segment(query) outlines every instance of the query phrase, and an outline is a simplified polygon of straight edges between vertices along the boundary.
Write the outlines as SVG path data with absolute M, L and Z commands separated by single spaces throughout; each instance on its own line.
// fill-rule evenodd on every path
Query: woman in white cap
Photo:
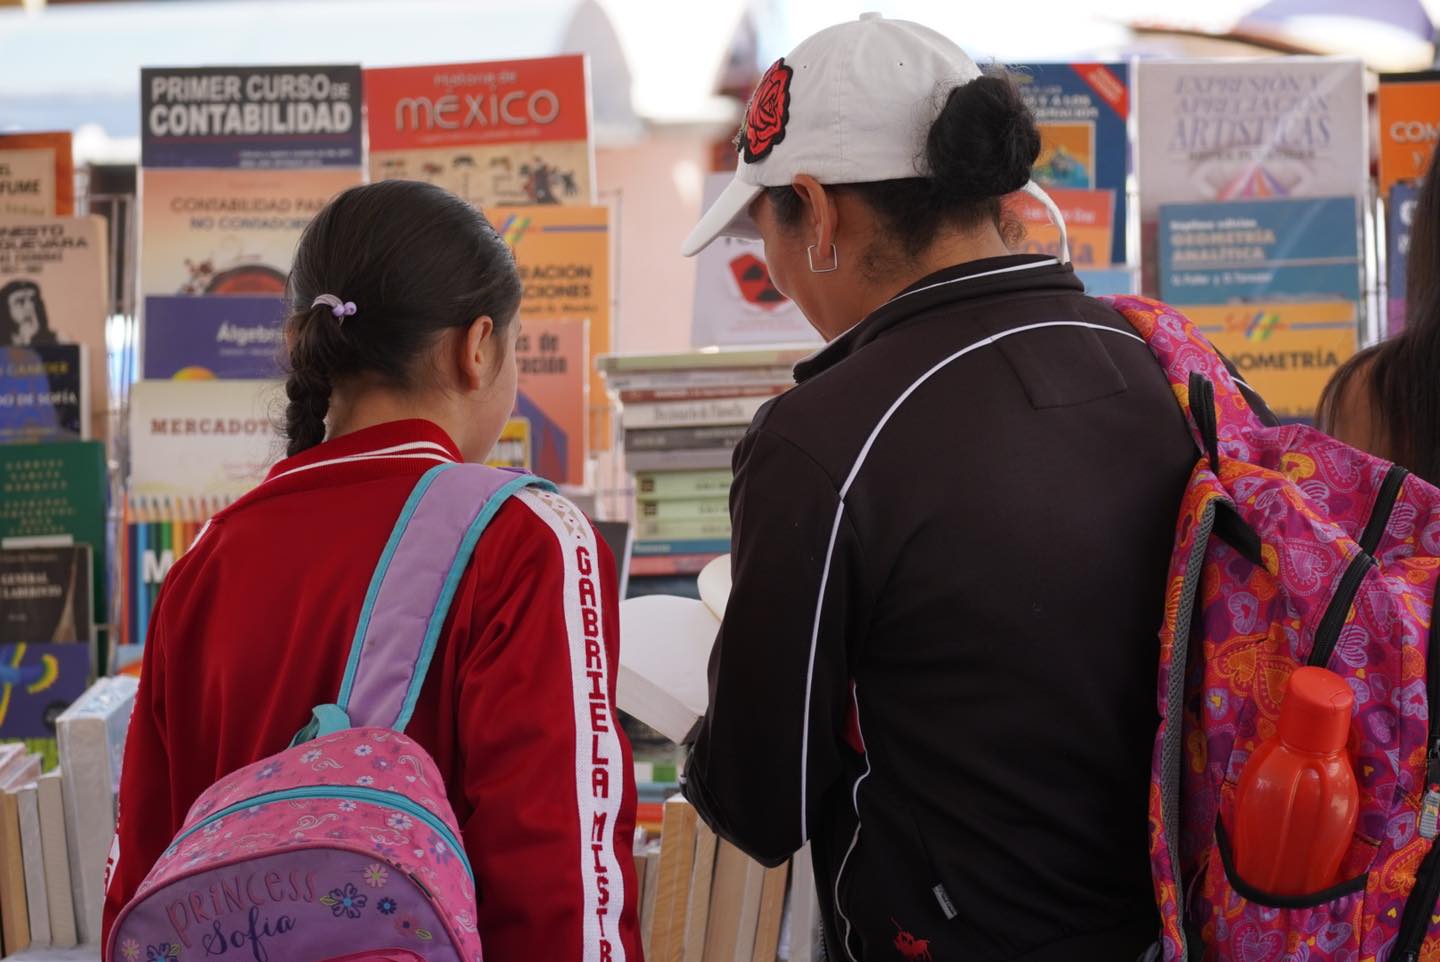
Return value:
M 720 834 L 771 865 L 810 842 L 832 960 L 1129 960 L 1147 950 L 1159 932 L 1147 857 L 1147 792 L 1156 716 L 1157 633 L 1176 513 L 1194 457 L 1194 446 L 1160 367 L 1118 314 L 1086 296 L 1067 259 L 1009 254 L 1000 198 L 1026 189 L 1054 208 L 1028 177 L 1041 143 L 1032 118 L 1008 78 L 985 76 L 959 47 L 928 28 L 871 15 L 815 34 L 767 71 L 745 113 L 736 178 L 684 244 L 691 255 L 725 232 L 763 237 L 771 275 L 830 343 L 796 369 L 797 386 L 762 410 L 735 455 L 733 589 L 710 665 L 711 702 L 687 764 L 685 792 Z

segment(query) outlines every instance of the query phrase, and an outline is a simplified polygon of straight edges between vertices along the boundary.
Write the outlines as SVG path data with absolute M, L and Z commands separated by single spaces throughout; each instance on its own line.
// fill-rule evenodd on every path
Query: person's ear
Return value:
M 807 238 L 813 247 L 810 253 L 812 270 L 834 269 L 838 262 L 838 252 L 834 246 L 839 224 L 838 209 L 833 197 L 821 184 L 808 174 L 798 174 L 791 185 L 805 201 L 807 221 Z
M 496 367 L 498 351 L 502 349 L 492 318 L 487 315 L 481 315 L 474 320 L 457 340 L 457 354 L 456 361 L 462 387 L 471 391 L 479 389 L 488 383 Z

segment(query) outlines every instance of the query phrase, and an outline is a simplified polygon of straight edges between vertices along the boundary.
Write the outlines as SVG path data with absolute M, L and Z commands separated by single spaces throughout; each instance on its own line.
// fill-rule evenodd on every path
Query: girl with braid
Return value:
M 107 895 L 106 930 L 176 833 L 196 796 L 229 773 L 285 748 L 315 706 L 334 700 L 372 572 L 416 480 L 437 463 L 485 459 L 513 408 L 516 390 L 515 344 L 521 284 L 511 252 L 482 213 L 439 187 L 387 180 L 339 194 L 304 231 L 289 278 L 287 456 L 254 491 L 219 513 L 168 575 L 151 623 L 123 772 L 117 858 Z M 432 755 L 443 773 L 477 882 L 479 929 L 488 962 L 537 959 L 640 960 L 632 850 L 636 796 L 629 746 L 614 720 L 618 632 L 615 563 L 598 537 L 585 573 L 599 597 L 575 597 L 576 544 L 592 536 L 569 504 L 516 497 L 508 500 L 486 530 L 459 586 L 407 733 Z M 595 755 L 587 729 L 595 717 L 616 733 L 620 750 Z M 382 891 L 370 897 L 385 912 Z

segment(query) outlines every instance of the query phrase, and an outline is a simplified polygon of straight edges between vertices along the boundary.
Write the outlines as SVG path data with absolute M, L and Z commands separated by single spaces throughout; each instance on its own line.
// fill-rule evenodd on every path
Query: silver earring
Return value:
M 831 266 L 823 268 L 816 268 L 814 254 L 816 249 L 816 245 L 812 245 L 807 248 L 807 256 L 810 271 L 814 273 L 827 273 L 832 272 L 838 269 L 838 252 L 834 243 L 830 244 L 830 254 Z

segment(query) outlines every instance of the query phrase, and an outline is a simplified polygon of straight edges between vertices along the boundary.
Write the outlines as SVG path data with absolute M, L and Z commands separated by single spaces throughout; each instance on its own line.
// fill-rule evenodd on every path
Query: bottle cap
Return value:
M 1279 736 L 1286 746 L 1296 750 L 1319 754 L 1331 754 L 1343 750 L 1347 742 L 1355 697 L 1347 683 L 1338 675 L 1324 668 L 1305 666 L 1294 671 L 1288 681 L 1279 719 Z

